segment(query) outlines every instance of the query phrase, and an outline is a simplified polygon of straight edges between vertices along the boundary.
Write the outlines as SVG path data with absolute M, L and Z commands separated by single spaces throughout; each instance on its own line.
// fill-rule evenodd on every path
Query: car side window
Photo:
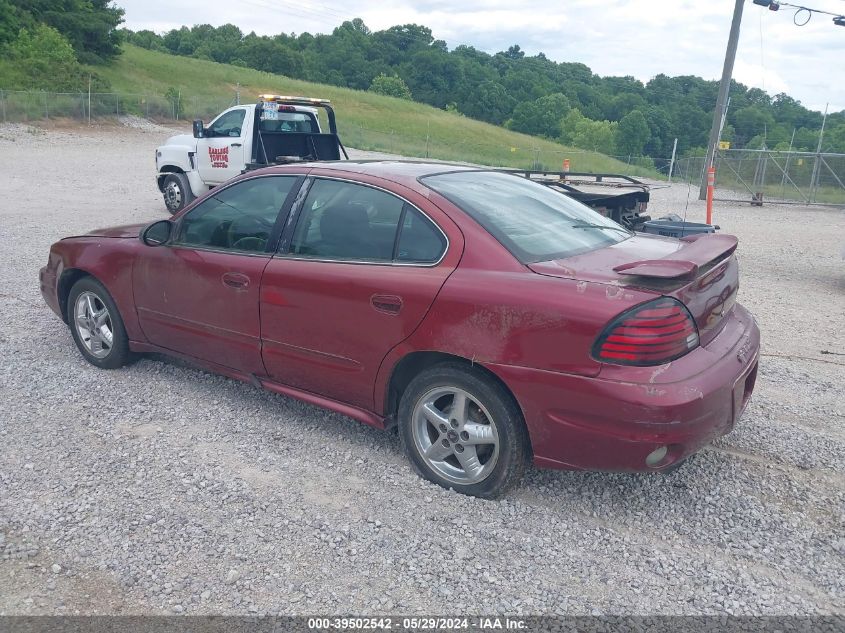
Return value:
M 264 252 L 285 199 L 297 180 L 296 176 L 267 176 L 241 181 L 212 194 L 182 218 L 174 244 L 184 246 L 251 253 Z
M 207 136 L 212 137 L 240 137 L 245 117 L 245 109 L 236 109 L 224 114 L 211 124 L 207 131 Z
M 396 260 L 402 262 L 432 263 L 440 260 L 446 248 L 447 244 L 445 236 L 430 220 L 417 210 L 407 204 L 397 245 Z
M 292 238 L 291 254 L 320 259 L 389 262 L 393 260 L 395 242 L 405 202 L 396 196 L 372 187 L 341 181 L 317 179 L 312 186 L 305 201 Z

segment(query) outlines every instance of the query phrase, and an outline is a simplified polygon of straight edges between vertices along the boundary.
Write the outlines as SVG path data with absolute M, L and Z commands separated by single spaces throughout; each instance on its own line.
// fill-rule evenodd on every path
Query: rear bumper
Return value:
M 536 465 L 549 468 L 619 471 L 644 471 L 665 469 L 694 453 L 717 438 L 731 431 L 750 399 L 756 380 L 760 338 L 759 330 L 752 316 L 741 305 L 736 305 L 722 330 L 708 345 L 666 365 L 648 368 L 612 367 L 593 378 L 501 365 L 488 366 L 511 388 L 523 410 L 531 439 Z M 645 458 L 661 447 L 667 448 L 665 457 L 648 465 Z

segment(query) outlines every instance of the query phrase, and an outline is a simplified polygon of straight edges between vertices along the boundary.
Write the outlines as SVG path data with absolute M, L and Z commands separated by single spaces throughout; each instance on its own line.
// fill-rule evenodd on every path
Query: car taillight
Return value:
M 596 359 L 602 362 L 625 365 L 648 366 L 662 364 L 680 357 L 699 345 L 699 337 L 696 324 L 685 306 L 677 300 L 664 297 L 638 306 L 620 315 L 609 324 L 598 338 L 593 348 L 593 354 Z

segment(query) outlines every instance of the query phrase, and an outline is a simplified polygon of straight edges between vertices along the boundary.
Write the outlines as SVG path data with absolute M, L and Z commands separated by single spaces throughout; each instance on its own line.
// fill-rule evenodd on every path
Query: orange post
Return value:
M 563 160 L 563 171 L 565 172 L 569 172 L 570 170 L 570 159 L 567 158 Z
M 706 224 L 712 224 L 712 212 L 715 181 L 715 167 L 710 166 L 707 171 L 707 181 L 706 204 Z

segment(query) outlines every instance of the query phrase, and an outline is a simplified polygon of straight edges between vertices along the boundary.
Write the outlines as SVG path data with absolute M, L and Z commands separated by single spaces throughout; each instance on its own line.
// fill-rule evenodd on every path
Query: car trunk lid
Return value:
M 698 327 L 701 344 L 705 345 L 718 334 L 735 301 L 738 288 L 738 265 L 734 252 L 737 246 L 737 238 L 729 235 L 703 234 L 677 239 L 639 234 L 629 239 L 611 246 L 568 258 L 530 264 L 530 269 L 539 274 L 568 278 L 640 289 L 676 298 L 686 306 L 695 320 Z

